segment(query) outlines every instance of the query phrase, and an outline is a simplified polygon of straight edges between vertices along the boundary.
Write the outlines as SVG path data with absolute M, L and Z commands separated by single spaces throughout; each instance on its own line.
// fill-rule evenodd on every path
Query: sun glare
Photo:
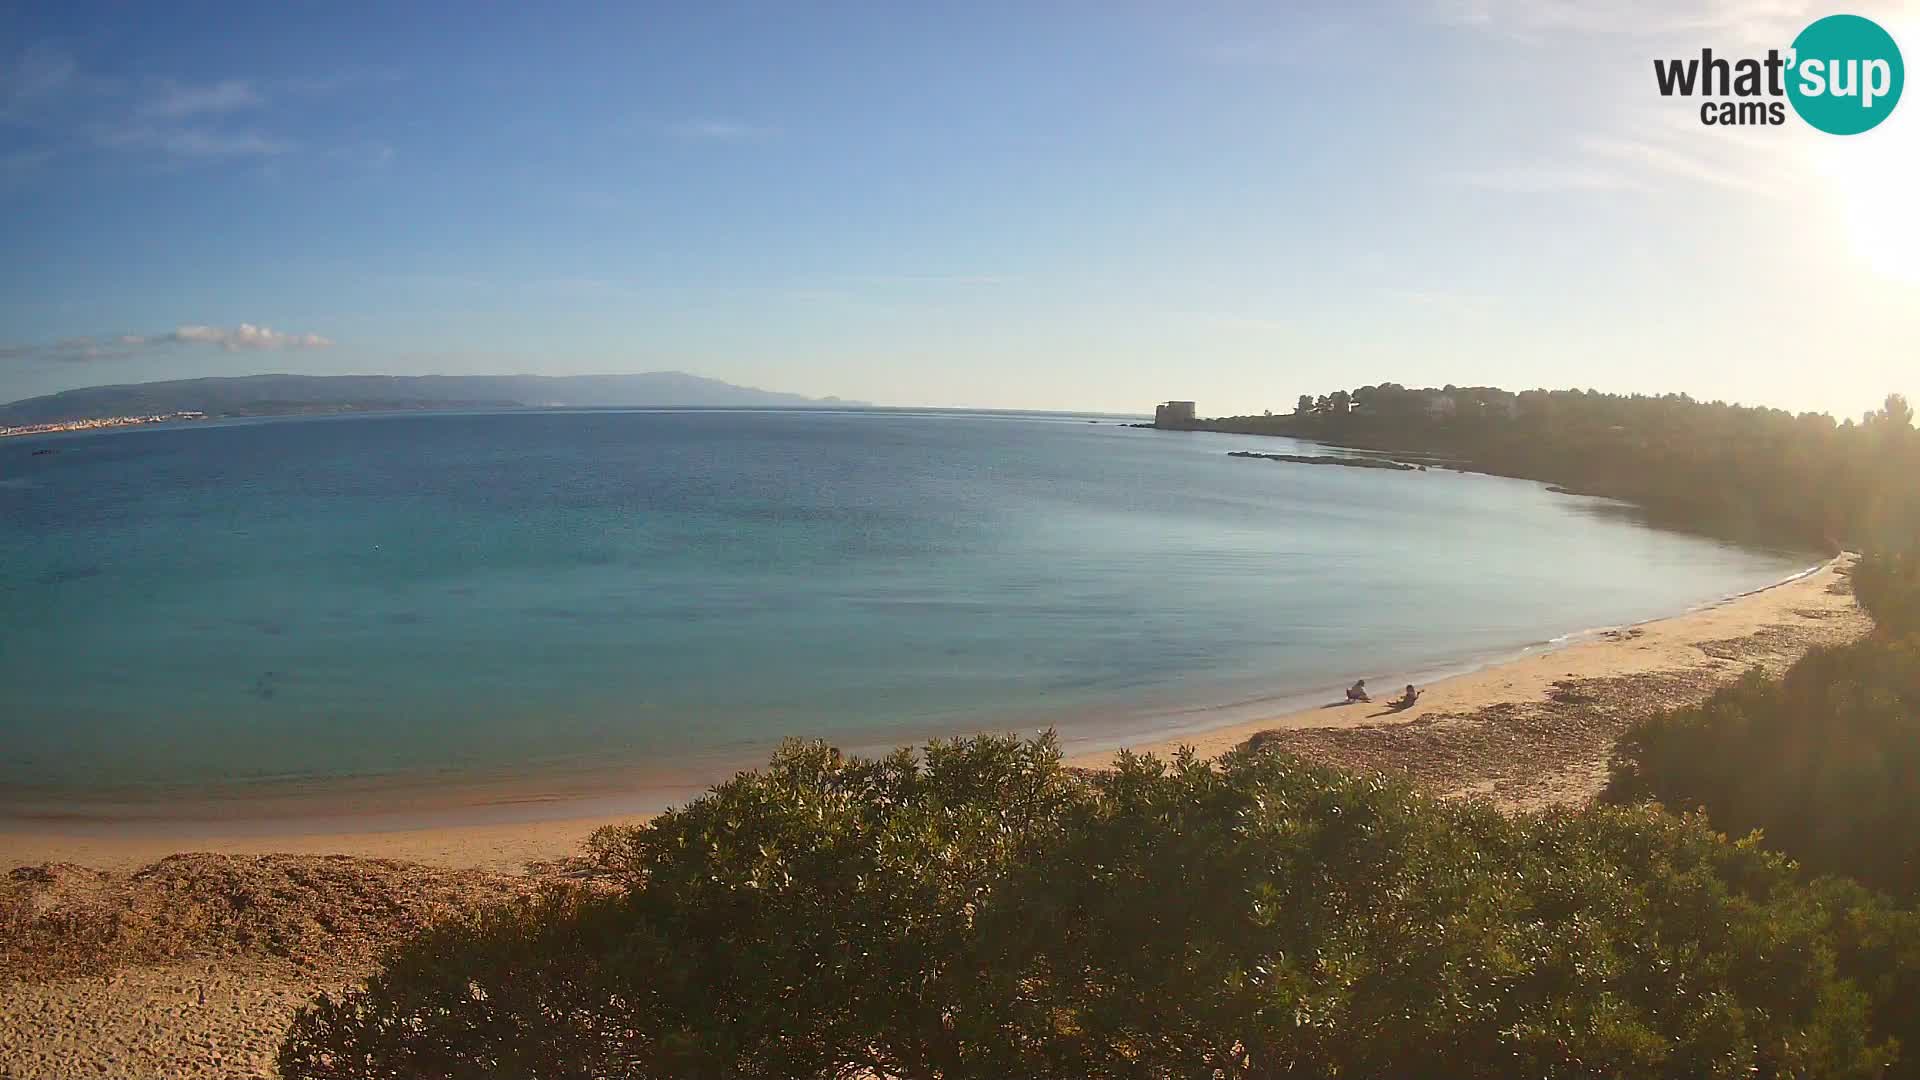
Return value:
M 1811 152 L 1814 170 L 1830 185 L 1852 252 L 1875 273 L 1920 288 L 1920 200 L 1915 197 L 1916 178 L 1920 176 L 1920 123 L 1909 103 L 1878 128 L 1857 136 L 1814 139 Z M 1920 20 L 1885 23 L 1897 41 L 1920 42 Z

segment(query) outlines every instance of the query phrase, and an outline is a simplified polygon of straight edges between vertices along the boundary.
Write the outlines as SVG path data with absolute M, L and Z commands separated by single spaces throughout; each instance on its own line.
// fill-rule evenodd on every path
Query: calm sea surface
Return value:
M 1618 504 L 1554 494 L 1533 483 L 1447 472 L 1403 473 L 1229 459 L 1225 451 L 1331 452 L 1281 440 L 1146 431 L 1081 418 L 879 413 L 616 411 L 362 417 L 154 429 L 0 441 L 0 815 L 163 813 L 191 798 L 375 784 L 415 794 L 462 783 L 510 781 L 580 791 L 723 773 L 797 733 L 862 749 L 944 733 L 1053 726 L 1086 745 L 1322 700 L 1361 675 L 1385 689 L 1592 628 L 1652 618 L 1783 579 L 1814 560 L 1648 528 Z

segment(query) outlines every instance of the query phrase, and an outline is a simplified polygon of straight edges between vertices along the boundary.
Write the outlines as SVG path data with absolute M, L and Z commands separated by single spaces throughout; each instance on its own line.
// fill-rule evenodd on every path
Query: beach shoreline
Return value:
M 1256 737 L 1278 733 L 1304 755 L 1349 765 L 1371 766 L 1376 755 L 1337 752 L 1325 742 L 1462 727 L 1478 714 L 1551 702 L 1559 684 L 1594 680 L 1680 682 L 1655 694 L 1652 687 L 1617 687 L 1613 697 L 1645 697 L 1659 707 L 1706 694 L 1706 685 L 1731 679 L 1748 666 L 1735 657 L 1710 655 L 1701 648 L 1770 632 L 1787 637 L 1766 655 L 1789 660 L 1805 650 L 1798 640 L 1841 640 L 1865 632 L 1868 623 L 1843 590 L 1848 558 L 1842 555 L 1786 580 L 1665 618 L 1613 629 L 1571 634 L 1563 644 L 1498 660 L 1432 682 L 1412 709 L 1388 714 L 1383 703 L 1399 686 L 1380 679 L 1373 704 L 1330 703 L 1127 739 L 1125 749 L 1168 756 L 1187 746 L 1203 757 L 1215 756 Z M 423 827 L 400 815 L 357 817 L 350 814 L 270 821 L 142 821 L 123 829 L 108 821 L 75 824 L 14 822 L 0 827 L 0 864 L 9 867 L 54 862 L 114 870 L 130 869 L 184 850 L 243 856 L 273 853 L 342 854 L 502 872 L 575 855 L 583 838 L 599 825 L 640 823 L 653 816 L 617 799 L 585 799 L 543 818 L 487 819 L 487 806 L 435 811 Z M 1103 767 L 1121 747 L 1115 739 L 1090 736 L 1067 739 L 1069 765 Z M 1444 794 L 1471 790 L 1501 798 L 1501 776 L 1475 776 L 1464 784 L 1428 784 Z M 686 783 L 676 792 L 684 802 L 706 786 Z M 1523 808 L 1541 800 L 1518 795 L 1502 800 Z M 1567 789 L 1591 794 L 1592 783 Z
M 1871 630 L 1871 619 L 1854 603 L 1848 578 L 1855 556 L 1842 554 L 1781 582 L 1668 617 L 1573 636 L 1558 648 L 1529 653 L 1435 681 L 1422 688 L 1416 705 L 1399 711 L 1386 705 L 1401 689 L 1391 682 L 1374 687 L 1372 703 L 1335 701 L 1295 712 L 1132 745 L 1132 752 L 1167 756 L 1189 747 L 1201 758 L 1214 757 L 1250 742 L 1275 745 L 1326 764 L 1401 773 L 1436 795 L 1487 797 L 1510 811 L 1585 803 L 1602 790 L 1615 737 L 1633 722 L 1664 709 L 1692 704 L 1755 666 L 1781 671 L 1811 648 L 1853 640 Z M 1069 764 L 1094 769 L 1111 763 L 1114 751 L 1071 755 Z
M 648 814 L 394 830 L 183 836 L 164 831 L 76 836 L 46 830 L 0 834 L 0 863 L 12 868 L 0 891 L 0 1018 L 0 1076 L 126 1075 L 195 1078 L 276 1075 L 273 1054 L 296 1009 L 319 993 L 343 990 L 373 974 L 383 951 L 435 920 L 478 912 L 551 887 L 607 884 L 581 845 L 595 827 L 644 823 Z M 1872 627 L 1854 602 L 1843 557 L 1784 583 L 1665 619 L 1578 637 L 1564 645 L 1433 682 L 1413 709 L 1389 715 L 1381 704 L 1325 706 L 1133 743 L 1137 752 L 1169 755 L 1186 746 L 1209 757 L 1251 742 L 1271 743 L 1312 760 L 1404 776 L 1435 795 L 1481 797 L 1513 811 L 1579 804 L 1599 793 L 1617 733 L 1642 715 L 1699 700 L 1755 665 L 1779 671 L 1813 647 L 1852 640 Z M 1070 753 L 1068 764 L 1095 769 L 1111 763 L 1115 750 Z

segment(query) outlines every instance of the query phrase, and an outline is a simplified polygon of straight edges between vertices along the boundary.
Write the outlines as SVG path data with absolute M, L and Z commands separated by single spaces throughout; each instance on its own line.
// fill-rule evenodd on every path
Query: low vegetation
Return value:
M 1920 546 L 1901 552 L 1883 552 L 1872 554 L 1863 559 L 1853 573 L 1854 588 L 1860 602 L 1872 615 L 1883 634 L 1896 636 L 1920 633 Z M 1920 473 L 1912 479 L 1920 487 Z
M 1699 705 L 1665 714 L 1630 730 L 1620 741 L 1609 791 L 1614 801 L 1651 798 L 1676 808 L 1703 808 L 1717 827 L 1738 834 L 1759 830 L 1768 845 L 1791 854 L 1813 869 L 1850 875 L 1904 897 L 1920 897 L 1920 639 L 1875 636 L 1847 646 L 1814 650 L 1779 679 L 1755 671 Z
M 1867 638 L 1845 646 L 1814 650 L 1778 679 L 1756 671 L 1697 706 L 1662 714 L 1630 730 L 1620 741 L 1608 794 L 1615 802 L 1651 798 L 1676 808 L 1702 808 L 1716 827 L 1739 835 L 1757 830 L 1768 845 L 1786 852 L 1814 870 L 1848 875 L 1909 901 L 1920 899 L 1920 632 L 1920 558 L 1877 555 L 1862 560 L 1854 574 L 1856 594 L 1875 617 L 1878 630 Z
M 602 831 L 594 848 L 628 883 L 615 897 L 558 892 L 475 923 L 443 926 L 403 948 L 365 988 L 309 1007 L 295 1021 L 279 1062 L 287 1077 L 542 1076 L 940 1077 L 1619 1076 L 1881 1076 L 1900 1055 L 1901 998 L 1916 970 L 1911 918 L 1844 882 L 1807 883 L 1785 857 L 1718 835 L 1703 821 L 1635 806 L 1509 818 L 1481 805 L 1434 802 L 1392 782 L 1317 769 L 1274 751 L 1241 751 L 1213 763 L 1126 757 L 1111 774 L 1066 770 L 1052 741 L 978 738 L 875 761 L 844 759 L 821 744 L 788 744 L 765 770 L 744 775 L 647 827 Z

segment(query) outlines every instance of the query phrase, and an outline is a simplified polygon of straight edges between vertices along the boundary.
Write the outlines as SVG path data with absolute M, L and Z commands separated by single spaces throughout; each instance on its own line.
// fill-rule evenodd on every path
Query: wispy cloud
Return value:
M 1765 135 L 1700 127 L 1689 113 L 1664 115 L 1629 109 L 1604 127 L 1573 134 L 1531 156 L 1476 169 L 1438 174 L 1441 180 L 1501 193 L 1630 193 L 1659 195 L 1704 186 L 1737 195 L 1776 200 L 1798 198 L 1810 175 L 1796 152 L 1797 142 L 1773 130 Z
M 270 80 L 268 88 L 273 94 L 324 95 L 354 88 L 395 82 L 403 78 L 398 71 L 382 68 L 348 68 L 321 75 L 290 76 Z
M 310 149 L 322 159 L 378 168 L 393 157 L 392 147 L 376 140 L 335 146 L 325 139 L 310 143 L 284 131 L 291 118 L 279 102 L 290 97 L 308 98 L 391 76 L 380 73 L 346 72 L 334 75 L 199 80 L 163 78 L 140 81 L 106 78 L 87 72 L 69 53 L 43 42 L 11 56 L 0 55 L 0 130 L 10 127 L 28 130 L 64 160 L 109 153 L 151 163 L 174 165 L 271 158 Z
M 997 274 L 943 273 L 897 273 L 883 274 L 852 275 L 842 280 L 849 282 L 882 285 L 967 286 L 993 287 L 1016 283 L 1018 279 L 1010 276 Z
M 1186 51 L 1201 62 L 1226 67 L 1262 67 L 1283 65 L 1295 71 L 1329 66 L 1342 56 L 1358 28 L 1344 19 L 1290 21 L 1284 29 L 1250 30 L 1244 26 L 1235 28 L 1232 33 L 1204 37 Z
M 1787 186 L 1777 174 L 1724 164 L 1728 156 L 1721 152 L 1710 157 L 1648 138 L 1587 135 L 1577 139 L 1578 148 L 1589 156 L 1613 161 L 1640 175 L 1653 174 L 1763 197 L 1784 197 Z
M 1621 172 L 1585 164 L 1541 164 L 1518 164 L 1488 169 L 1444 174 L 1444 179 L 1480 189 L 1511 194 L 1527 194 L 1557 192 L 1643 191 L 1648 189 L 1644 183 Z
M 68 338 L 48 343 L 35 343 L 0 346 L 0 361 L 17 361 L 59 363 L 82 363 L 125 359 L 134 355 L 150 339 L 129 335 L 99 338 L 93 337 Z
M 748 142 L 766 138 L 774 134 L 771 129 L 735 121 L 720 119 L 694 119 L 667 125 L 666 133 L 675 138 L 693 141 L 726 142 Z
M 1480 317 L 1491 315 L 1499 305 L 1499 299 L 1490 295 L 1446 287 L 1421 286 L 1417 287 L 1394 287 L 1385 289 L 1382 294 L 1388 299 L 1398 301 L 1416 310 L 1446 315 Z
M 158 151 L 170 157 L 193 159 L 274 156 L 292 151 L 298 146 L 291 141 L 252 131 L 226 131 L 201 127 L 180 128 L 138 126 L 101 132 L 96 140 L 100 146 L 113 149 L 146 149 Z
M 230 328 L 201 325 L 182 325 L 170 331 L 152 334 L 123 334 L 68 338 L 49 343 L 0 346 L 0 360 L 72 363 L 127 359 L 155 349 L 175 347 L 215 347 L 230 351 L 298 350 L 328 348 L 336 344 L 333 340 L 314 333 L 289 333 L 247 323 Z
M 1438 20 L 1520 39 L 1543 39 L 1559 35 L 1657 37 L 1685 34 L 1703 37 L 1702 44 L 1745 45 L 1770 43 L 1784 46 L 1798 29 L 1815 17 L 1815 3 L 1801 0 L 1436 0 L 1429 9 Z
M 1524 137 L 1505 140 L 1500 155 L 1434 174 L 1439 180 L 1502 193 L 1634 194 L 1660 198 L 1705 190 L 1725 196 L 1777 200 L 1801 197 L 1808 178 L 1796 133 L 1769 126 L 1746 128 L 1701 124 L 1696 102 L 1676 102 L 1656 95 L 1649 58 L 1687 54 L 1708 46 L 1725 53 L 1787 46 L 1801 27 L 1832 10 L 1812 0 L 1429 0 L 1431 12 L 1441 20 L 1519 44 L 1522 49 L 1506 58 L 1549 87 L 1558 84 L 1558 114 L 1580 119 L 1530 147 Z M 1856 9 L 1885 8 L 1887 0 L 1857 0 Z
M 392 164 L 396 157 L 396 150 L 391 144 L 383 142 L 368 142 L 334 147 L 326 151 L 325 156 L 331 160 L 354 164 L 369 169 L 383 169 Z
M 0 120 L 17 123 L 31 119 L 73 88 L 78 80 L 78 68 L 71 56 L 50 46 L 38 45 L 27 49 L 11 62 L 0 66 Z
M 184 85 L 170 81 L 160 84 L 152 95 L 135 106 L 137 115 L 159 119 L 176 120 L 203 114 L 222 114 L 240 110 L 259 108 L 266 104 L 266 98 L 247 80 L 226 80 L 201 86 Z
M 1234 332 L 1249 332 L 1257 334 L 1266 334 L 1295 331 L 1300 327 L 1293 321 L 1256 314 L 1233 311 L 1176 309 L 1163 312 L 1166 316 L 1207 329 Z
M 0 155 L 0 179 L 19 177 L 36 171 L 51 161 L 55 153 L 51 149 L 41 148 L 11 151 Z

